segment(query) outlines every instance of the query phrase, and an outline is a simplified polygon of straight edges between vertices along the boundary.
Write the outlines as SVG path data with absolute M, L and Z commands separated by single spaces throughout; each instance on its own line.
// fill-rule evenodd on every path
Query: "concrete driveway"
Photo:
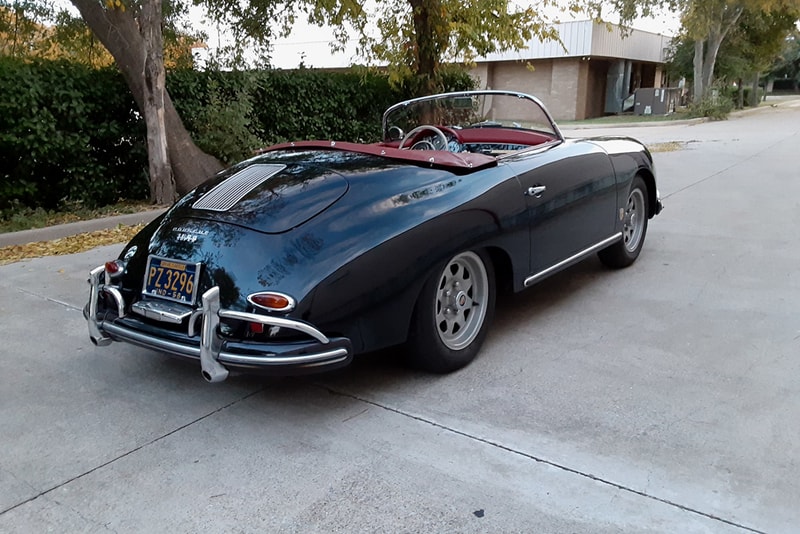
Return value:
M 567 133 L 575 135 L 611 133 L 633 135 L 649 143 L 678 142 L 679 150 L 655 153 L 665 211 L 651 222 L 644 252 L 633 268 L 607 271 L 594 258 L 502 302 L 482 355 L 470 367 L 448 376 L 432 376 L 403 369 L 395 350 L 359 359 L 353 367 L 335 374 L 308 378 L 266 379 L 235 377 L 217 386 L 204 383 L 198 367 L 120 343 L 98 350 L 90 344 L 80 309 L 86 300 L 86 271 L 118 253 L 118 245 L 67 257 L 45 258 L 0 267 L 0 448 L 0 532 L 589 532 L 796 532 L 800 523 L 800 198 L 800 101 L 788 101 L 722 122 Z

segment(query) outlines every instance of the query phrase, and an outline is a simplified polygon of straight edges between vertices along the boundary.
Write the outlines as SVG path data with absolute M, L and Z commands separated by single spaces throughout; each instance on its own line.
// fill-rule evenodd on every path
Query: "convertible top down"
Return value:
M 526 94 L 500 91 L 473 91 L 429 96 L 391 106 L 383 116 L 383 141 L 374 144 L 322 141 L 293 142 L 269 147 L 255 157 L 227 169 L 186 195 L 127 244 L 117 259 L 91 270 L 89 300 L 85 310 L 91 340 L 99 346 L 120 340 L 200 362 L 204 379 L 214 382 L 226 379 L 230 370 L 284 374 L 321 371 L 344 366 L 357 354 L 404 343 L 410 363 L 433 372 L 449 372 L 468 364 L 477 355 L 491 321 L 498 286 L 520 290 L 596 252 L 606 266 L 618 268 L 633 264 L 643 247 L 649 219 L 661 211 L 651 154 L 643 145 L 629 138 L 565 139 L 540 101 Z

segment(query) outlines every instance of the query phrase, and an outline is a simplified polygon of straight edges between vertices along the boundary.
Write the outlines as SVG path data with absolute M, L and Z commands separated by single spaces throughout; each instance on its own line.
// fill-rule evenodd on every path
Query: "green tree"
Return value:
M 32 57 L 46 57 L 47 47 L 44 43 L 47 36 L 47 28 L 46 23 L 53 13 L 50 7 L 35 0 L 15 0 L 11 2 L 0 0 L 0 54 L 15 58 Z
M 800 11 L 783 8 L 771 12 L 745 11 L 736 27 L 723 45 L 721 53 L 728 60 L 721 70 L 728 79 L 736 79 L 738 88 L 737 107 L 742 108 L 744 103 L 744 81 L 748 79 L 752 83 L 749 105 L 757 105 L 759 80 L 763 71 L 767 70 L 780 54 L 786 39 L 794 28 L 796 22 L 800 16 Z
M 531 6 L 521 6 L 508 0 L 437 0 L 377 1 L 368 9 L 363 3 L 351 0 L 288 0 L 281 2 L 270 0 L 253 0 L 244 4 L 236 3 L 232 6 L 228 0 L 197 0 L 205 5 L 216 20 L 237 29 L 237 37 L 248 37 L 262 44 L 274 37 L 272 28 L 275 20 L 283 22 L 277 29 L 279 34 L 287 34 L 298 17 L 305 17 L 311 24 L 334 26 L 339 49 L 343 46 L 352 32 L 356 36 L 360 55 L 368 61 L 388 64 L 393 81 L 410 80 L 423 94 L 435 91 L 440 87 L 439 74 L 445 61 L 469 61 L 478 55 L 520 48 L 533 38 L 558 40 L 557 33 L 545 13 Z M 564 9 L 576 13 L 588 7 L 588 0 L 572 0 Z
M 713 78 L 723 82 L 737 82 L 739 93 L 738 108 L 743 106 L 743 81 L 747 80 L 757 85 L 760 72 L 767 70 L 780 55 L 787 38 L 795 27 L 795 23 L 800 13 L 786 8 L 769 12 L 745 10 L 740 17 L 735 27 L 731 29 L 727 37 L 722 43 L 717 55 Z M 668 68 L 669 73 L 677 77 L 685 77 L 691 80 L 694 76 L 694 61 L 695 41 L 683 33 L 675 39 Z M 755 86 L 750 96 L 754 99 L 758 91 Z
M 784 42 L 782 50 L 779 56 L 769 70 L 769 76 L 774 79 L 787 79 L 792 81 L 792 87 L 794 91 L 800 90 L 800 30 L 795 28 Z
M 666 7 L 681 13 L 682 33 L 694 43 L 693 66 L 693 97 L 696 103 L 703 99 L 713 83 L 715 66 L 720 48 L 730 31 L 735 28 L 745 10 L 754 13 L 771 13 L 779 11 L 796 12 L 800 9 L 800 0 L 613 0 L 612 4 L 622 15 L 623 21 L 629 22 L 639 15 L 652 13 L 653 9 Z

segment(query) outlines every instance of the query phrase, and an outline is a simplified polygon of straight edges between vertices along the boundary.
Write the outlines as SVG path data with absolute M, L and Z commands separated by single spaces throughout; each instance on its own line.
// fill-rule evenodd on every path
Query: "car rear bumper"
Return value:
M 89 274 L 90 293 L 89 301 L 84 311 L 92 341 L 100 347 L 115 341 L 122 341 L 183 358 L 200 360 L 203 377 L 212 383 L 226 379 L 230 370 L 274 374 L 294 374 L 316 372 L 345 366 L 352 361 L 353 353 L 352 344 L 348 338 L 329 338 L 308 323 L 291 319 L 224 309 L 220 307 L 218 287 L 211 288 L 202 295 L 201 304 L 188 318 L 185 332 L 160 328 L 132 314 L 125 315 L 126 306 L 120 290 L 100 280 L 105 270 L 99 266 Z M 237 341 L 220 336 L 220 319 L 240 321 L 301 332 L 308 340 L 284 342 Z M 115 302 L 115 309 L 99 311 L 98 303 L 107 296 Z

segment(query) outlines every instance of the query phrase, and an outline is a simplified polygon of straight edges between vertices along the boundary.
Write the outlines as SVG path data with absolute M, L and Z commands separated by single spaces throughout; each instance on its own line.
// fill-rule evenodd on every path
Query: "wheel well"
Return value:
M 485 249 L 489 255 L 494 268 L 495 278 L 495 286 L 500 294 L 507 294 L 513 292 L 513 269 L 510 257 L 505 250 L 498 247 L 489 247 Z
M 639 176 L 643 179 L 647 187 L 648 205 L 648 213 L 650 219 L 655 216 L 657 204 L 657 195 L 655 182 L 655 178 L 649 170 L 644 169 L 640 169 L 637 174 Z

